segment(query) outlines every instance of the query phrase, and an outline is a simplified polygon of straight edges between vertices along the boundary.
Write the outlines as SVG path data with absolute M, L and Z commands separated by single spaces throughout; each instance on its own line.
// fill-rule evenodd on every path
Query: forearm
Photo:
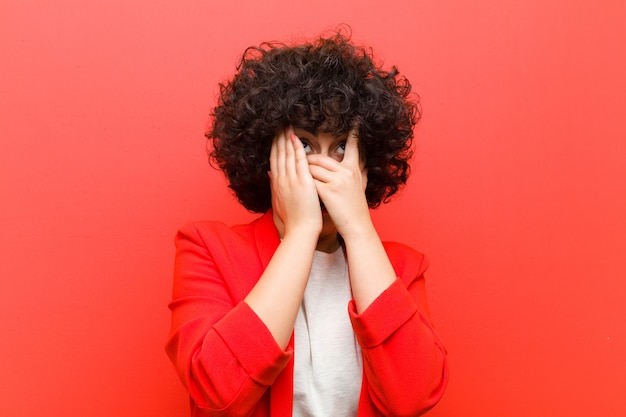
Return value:
M 279 345 L 285 350 L 289 342 L 297 314 L 309 276 L 317 239 L 316 233 L 303 230 L 285 235 L 263 274 L 255 286 L 244 300 L 265 324 Z
M 371 221 L 365 221 L 353 228 L 343 236 L 346 250 L 353 297 L 357 312 L 361 313 L 384 291 L 396 280 L 396 274 L 379 237 Z

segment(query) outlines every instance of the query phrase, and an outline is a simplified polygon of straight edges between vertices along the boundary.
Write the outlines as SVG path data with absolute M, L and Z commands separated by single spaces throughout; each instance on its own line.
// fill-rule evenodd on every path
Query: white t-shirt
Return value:
M 310 276 L 295 323 L 294 386 L 293 417 L 352 417 L 356 416 L 362 379 L 362 363 L 361 350 L 356 340 L 348 315 L 348 303 L 352 296 L 344 252 L 341 248 L 333 253 L 315 252 Z

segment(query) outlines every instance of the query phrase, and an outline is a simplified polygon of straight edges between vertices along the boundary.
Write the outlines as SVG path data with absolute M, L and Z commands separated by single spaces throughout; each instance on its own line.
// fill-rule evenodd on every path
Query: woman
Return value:
M 372 223 L 369 210 L 388 200 L 407 180 L 413 128 L 419 116 L 417 102 L 410 100 L 410 83 L 394 68 L 387 72 L 375 64 L 369 53 L 340 33 L 300 45 L 266 44 L 246 50 L 234 78 L 222 86 L 207 137 L 212 141 L 211 159 L 223 170 L 238 200 L 249 210 L 263 215 L 252 223 L 230 228 L 218 222 L 200 222 L 185 226 L 178 233 L 172 312 L 172 326 L 166 349 L 191 397 L 192 416 L 418 416 L 432 407 L 441 398 L 447 382 L 446 354 L 430 323 L 422 275 L 428 264 L 423 255 L 398 243 L 382 243 Z

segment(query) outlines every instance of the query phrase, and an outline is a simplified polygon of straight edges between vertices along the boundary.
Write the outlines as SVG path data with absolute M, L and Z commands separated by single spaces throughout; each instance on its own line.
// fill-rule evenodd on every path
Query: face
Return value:
M 296 135 L 302 142 L 307 153 L 308 154 L 320 154 L 328 156 L 340 162 L 342 161 L 345 151 L 345 146 L 348 134 L 336 137 L 326 133 L 320 133 L 314 134 L 303 129 L 295 128 L 294 130 Z

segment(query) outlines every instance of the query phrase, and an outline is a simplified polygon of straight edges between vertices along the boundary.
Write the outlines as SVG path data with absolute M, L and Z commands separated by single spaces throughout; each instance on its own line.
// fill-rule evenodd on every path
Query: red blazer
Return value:
M 231 228 L 217 222 L 200 222 L 184 226 L 176 236 L 176 255 L 173 298 L 169 306 L 172 312 L 172 323 L 166 349 L 190 395 L 192 417 L 214 416 L 287 417 L 292 414 L 293 384 L 293 336 L 286 352 L 279 347 L 264 324 L 243 300 L 262 274 L 280 241 L 270 211 L 252 223 Z M 363 350 L 363 375 L 358 410 L 358 417 L 391 416 L 419 416 L 436 404 L 444 392 L 448 377 L 445 350 L 435 333 L 428 317 L 423 274 L 428 264 L 422 254 L 398 243 L 385 243 L 385 247 L 399 279 L 384 292 L 361 314 L 357 314 L 352 301 L 347 308 L 357 340 Z

